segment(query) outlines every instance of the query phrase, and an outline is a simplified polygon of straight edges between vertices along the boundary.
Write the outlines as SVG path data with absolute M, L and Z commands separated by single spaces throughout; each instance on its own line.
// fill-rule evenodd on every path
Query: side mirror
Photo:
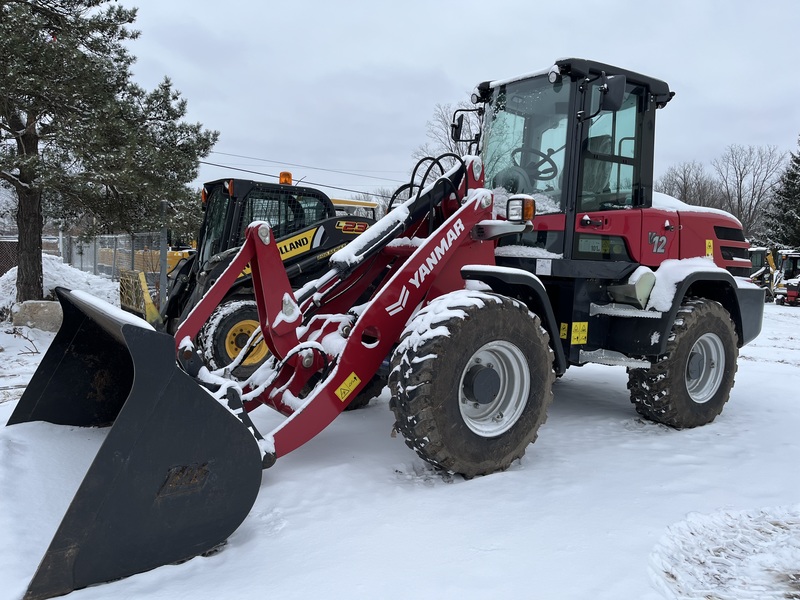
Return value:
M 464 114 L 459 114 L 451 124 L 451 139 L 456 142 L 462 141 L 461 136 L 463 128 Z
M 604 77 L 604 90 L 601 101 L 600 108 L 601 111 L 616 111 L 620 109 L 622 105 L 626 87 L 626 78 L 623 74 Z

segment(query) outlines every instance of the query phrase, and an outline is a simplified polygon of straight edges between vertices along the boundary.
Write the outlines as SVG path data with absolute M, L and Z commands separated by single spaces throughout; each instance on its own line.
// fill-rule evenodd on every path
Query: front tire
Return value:
M 666 352 L 650 369 L 630 369 L 628 386 L 631 399 L 638 413 L 647 419 L 680 429 L 701 426 L 711 422 L 718 416 L 729 398 L 737 368 L 738 348 L 737 338 L 731 316 L 720 303 L 706 299 L 688 299 L 680 308 L 667 343 Z
M 222 303 L 216 308 L 198 336 L 202 355 L 210 369 L 214 370 L 224 368 L 231 364 L 245 347 L 248 339 L 259 326 L 259 319 L 255 300 L 231 300 Z M 268 348 L 262 340 L 248 353 L 240 365 L 231 372 L 233 376 L 241 380 L 248 378 L 267 358 L 269 354 Z
M 393 355 L 389 384 L 392 396 L 390 405 L 396 417 L 396 429 L 404 435 L 407 445 L 428 463 L 469 478 L 503 470 L 524 454 L 526 447 L 536 439 L 539 428 L 545 420 L 547 407 L 552 401 L 553 355 L 548 343 L 549 339 L 537 316 L 516 300 L 483 292 L 465 291 L 452 293 L 434 300 L 408 324 Z

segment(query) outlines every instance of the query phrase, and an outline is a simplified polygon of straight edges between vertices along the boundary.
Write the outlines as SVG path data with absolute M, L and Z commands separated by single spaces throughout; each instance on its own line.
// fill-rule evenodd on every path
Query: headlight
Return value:
M 510 197 L 507 202 L 506 211 L 506 217 L 508 221 L 522 223 L 532 221 L 535 215 L 535 200 L 531 196 L 523 194 L 517 194 Z

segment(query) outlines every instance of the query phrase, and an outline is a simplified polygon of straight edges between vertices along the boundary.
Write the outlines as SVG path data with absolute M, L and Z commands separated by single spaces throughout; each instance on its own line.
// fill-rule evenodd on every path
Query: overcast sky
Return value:
M 399 185 L 413 166 L 412 151 L 426 141 L 426 125 L 436 105 L 466 100 L 477 83 L 549 68 L 557 58 L 573 56 L 606 62 L 666 80 L 677 96 L 657 117 L 656 175 L 679 162 L 697 160 L 707 165 L 730 145 L 773 145 L 784 151 L 796 151 L 800 124 L 800 0 L 601 0 L 390 1 L 304 0 L 284 2 L 177 0 L 121 0 L 122 5 L 139 7 L 136 27 L 142 36 L 132 44 L 135 80 L 150 90 L 166 75 L 189 102 L 189 119 L 221 133 L 219 141 L 206 161 L 267 174 L 291 169 L 296 179 L 363 191 Z M 202 165 L 199 177 L 202 182 L 235 174 L 230 169 Z M 349 192 L 325 188 L 331 196 L 349 197 Z M 273 179 L 239 172 L 238 177 Z

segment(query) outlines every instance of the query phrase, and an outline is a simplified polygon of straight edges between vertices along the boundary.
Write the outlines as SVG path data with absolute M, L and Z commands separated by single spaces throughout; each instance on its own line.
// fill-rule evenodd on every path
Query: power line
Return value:
M 278 161 L 256 157 L 216 151 L 211 151 L 211 153 L 220 155 L 264 162 L 275 164 L 308 169 L 328 172 L 385 181 L 390 181 L 396 183 L 405 183 L 405 181 L 382 177 L 373 176 L 355 172 L 346 171 L 317 167 L 282 161 Z
M 252 174 L 279 179 L 279 176 L 258 171 L 251 170 L 200 160 L 199 163 L 204 165 L 218 167 L 230 170 Z M 304 180 L 302 183 L 308 185 L 321 187 L 359 194 L 364 193 L 363 191 L 329 185 L 321 183 L 317 183 Z M 391 197 L 381 194 L 369 193 L 369 195 L 382 198 L 389 198 Z

